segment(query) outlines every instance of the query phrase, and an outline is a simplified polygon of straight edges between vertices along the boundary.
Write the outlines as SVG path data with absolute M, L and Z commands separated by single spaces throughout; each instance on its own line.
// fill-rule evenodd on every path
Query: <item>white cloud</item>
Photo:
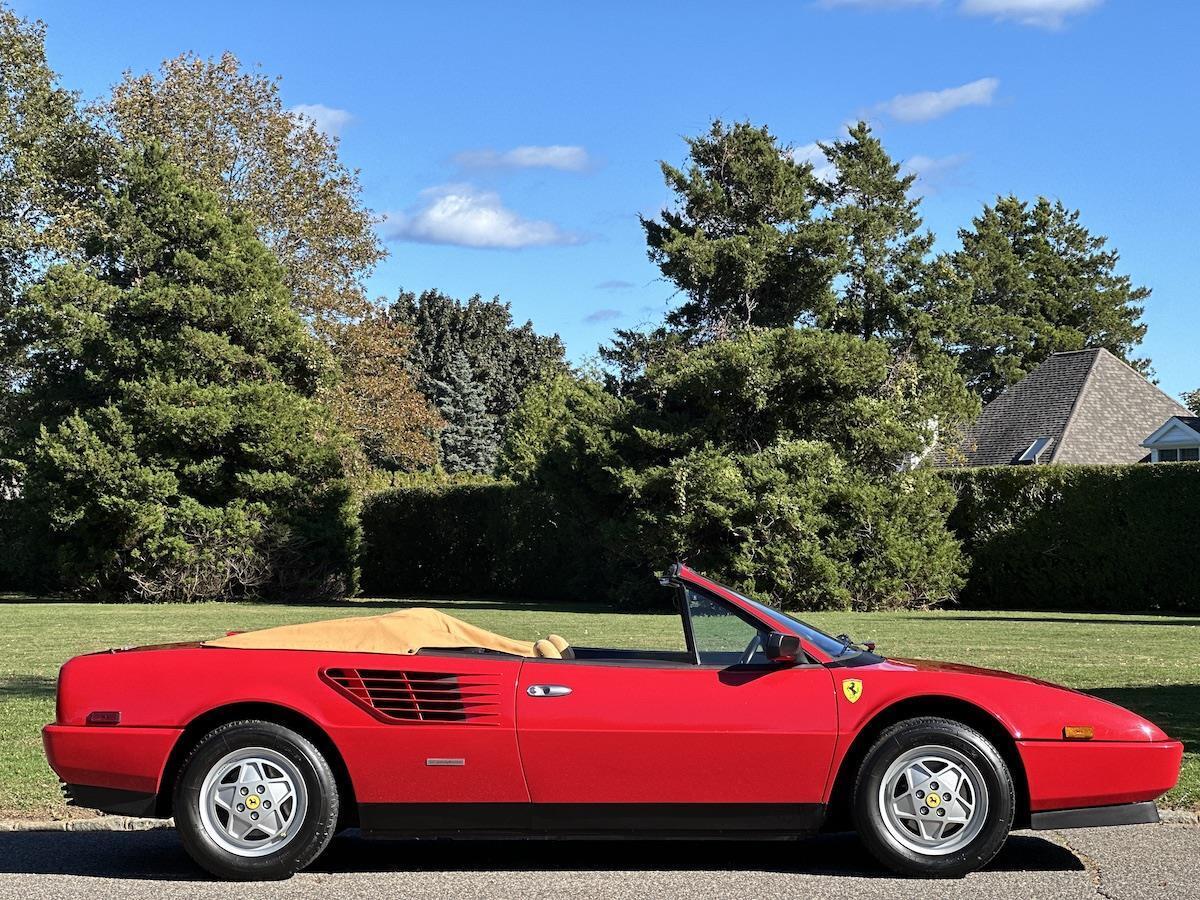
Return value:
M 550 221 L 527 219 L 505 207 L 497 193 L 478 189 L 468 184 L 451 184 L 432 187 L 421 192 L 422 202 L 407 212 L 388 214 L 383 222 L 383 231 L 387 239 L 478 248 L 518 249 L 526 247 L 575 244 L 582 243 L 583 237 L 564 231 Z
M 881 109 L 900 121 L 911 122 L 923 122 L 944 116 L 957 109 L 970 106 L 985 106 L 991 104 L 1000 82 L 995 78 L 984 78 L 959 86 L 941 90 L 899 95 L 880 105 Z
M 914 189 L 921 194 L 935 193 L 940 189 L 955 181 L 954 173 L 968 160 L 967 154 L 955 154 L 939 157 L 918 154 L 907 159 L 904 164 L 904 171 L 916 175 L 917 179 Z
M 293 115 L 311 120 L 317 129 L 330 136 L 338 136 L 342 128 L 352 120 L 353 116 L 348 111 L 319 104 L 298 104 L 289 110 Z
M 836 167 L 826 158 L 817 141 L 793 148 L 792 153 L 793 161 L 797 163 L 808 163 L 812 165 L 814 176 L 821 181 L 830 182 L 836 177 Z
M 1062 27 L 1067 17 L 1083 13 L 1099 6 L 1102 0 L 962 0 L 960 11 L 965 14 L 1017 21 L 1022 24 L 1052 29 Z
M 459 165 L 472 168 L 547 168 L 568 171 L 582 171 L 589 167 L 591 161 L 586 150 L 582 146 L 563 145 L 535 146 L 527 145 L 504 151 L 489 149 L 465 151 L 456 155 L 455 160 Z
M 1069 16 L 1083 13 L 1100 6 L 1103 0 L 958 0 L 957 11 L 965 15 L 990 17 L 994 19 L 1015 21 L 1021 24 L 1053 29 L 1061 27 Z M 934 8 L 943 6 L 943 0 L 816 0 L 817 6 L 824 8 L 891 9 L 926 7 Z
M 622 291 L 634 288 L 636 285 L 632 282 L 620 279 L 610 279 L 597 283 L 594 287 L 599 290 L 614 291 Z

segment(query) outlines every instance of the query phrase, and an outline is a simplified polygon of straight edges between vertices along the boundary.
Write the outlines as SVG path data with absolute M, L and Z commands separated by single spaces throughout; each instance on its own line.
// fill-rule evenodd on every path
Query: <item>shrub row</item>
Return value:
M 503 482 L 391 489 L 370 495 L 363 504 L 362 591 L 371 596 L 396 596 L 410 593 L 431 594 L 505 595 L 544 600 L 594 600 L 595 584 L 604 584 L 596 559 L 589 554 L 586 539 L 568 518 L 564 521 L 544 495 L 524 485 Z
M 971 561 L 968 580 L 958 599 L 963 605 L 981 608 L 1135 611 L 1200 611 L 1200 579 L 1195 575 L 1196 538 L 1200 533 L 1200 464 L 1006 467 L 944 471 L 959 496 L 949 521 Z M 364 506 L 363 589 L 372 594 L 499 594 L 551 600 L 606 600 L 616 574 L 587 534 L 587 526 L 554 509 L 546 498 L 530 487 L 505 482 L 391 490 L 370 496 Z
M 1200 611 L 1200 579 L 1196 575 L 1197 537 L 1200 533 L 1200 463 L 1118 466 L 1069 466 L 999 467 L 946 471 L 960 498 L 949 520 L 972 563 L 967 582 L 959 602 L 979 608 L 1048 609 L 1132 611 Z

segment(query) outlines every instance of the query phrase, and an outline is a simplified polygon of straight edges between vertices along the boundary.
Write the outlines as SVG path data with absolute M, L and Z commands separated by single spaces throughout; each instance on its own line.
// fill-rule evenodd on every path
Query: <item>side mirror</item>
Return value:
M 772 631 L 767 636 L 763 644 L 765 656 L 774 661 L 795 661 L 801 652 L 801 645 L 799 636 L 785 634 L 777 631 Z

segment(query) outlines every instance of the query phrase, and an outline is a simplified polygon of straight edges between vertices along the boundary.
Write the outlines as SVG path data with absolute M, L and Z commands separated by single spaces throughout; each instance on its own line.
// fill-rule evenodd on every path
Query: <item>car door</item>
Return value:
M 517 694 L 518 743 L 536 822 L 549 829 L 593 832 L 630 829 L 683 831 L 712 830 L 806 830 L 819 815 L 836 736 L 836 712 L 831 673 L 821 665 L 777 663 L 765 658 L 761 644 L 767 629 L 716 596 L 690 587 L 684 588 L 691 663 L 628 659 L 526 660 L 522 665 Z
M 344 712 L 326 728 L 341 750 L 354 784 L 362 828 L 367 832 L 399 834 L 475 830 L 524 830 L 528 825 L 529 797 L 522 771 L 516 739 L 514 698 L 521 661 L 510 656 L 435 649 L 414 655 L 337 655 L 337 665 L 321 669 L 321 679 L 347 702 L 362 711 L 356 717 Z

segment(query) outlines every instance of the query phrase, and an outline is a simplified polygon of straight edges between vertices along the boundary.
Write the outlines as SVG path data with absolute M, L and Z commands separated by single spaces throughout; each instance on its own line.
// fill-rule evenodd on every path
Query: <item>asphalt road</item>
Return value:
M 0 833 L 0 898 L 34 899 L 80 897 L 105 900 L 175 898 L 267 898 L 356 900 L 360 898 L 522 898 L 698 898 L 749 897 L 758 900 L 909 898 L 1002 898 L 1070 900 L 1077 898 L 1200 898 L 1200 826 L 1165 825 L 1017 834 L 989 869 L 957 881 L 913 881 L 893 878 L 867 858 L 854 837 L 838 835 L 791 843 L 663 842 L 380 842 L 341 836 L 311 870 L 284 882 L 243 885 L 213 882 L 187 859 L 173 831 L 70 833 Z

